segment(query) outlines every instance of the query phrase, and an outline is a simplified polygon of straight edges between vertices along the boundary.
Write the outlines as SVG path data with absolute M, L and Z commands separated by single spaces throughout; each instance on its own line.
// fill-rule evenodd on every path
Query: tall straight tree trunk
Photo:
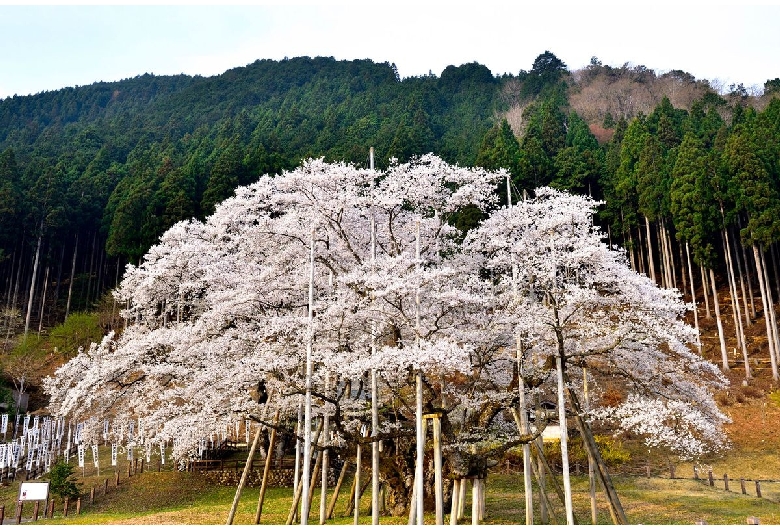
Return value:
M 708 292 L 708 288 L 707 283 L 708 285 L 707 275 L 703 266 L 704 265 L 700 265 L 700 272 L 702 280 L 703 290 L 703 295 L 705 300 L 706 314 L 707 319 L 712 319 L 710 308 L 709 297 Z
M 778 272 L 778 262 L 776 250 L 776 244 L 770 244 L 770 252 L 772 259 L 772 269 L 774 278 L 774 282 L 775 290 L 780 297 L 780 276 Z
M 75 242 L 73 254 L 71 271 L 69 285 L 67 301 L 66 305 L 65 318 L 67 320 L 69 313 L 71 303 L 73 287 L 75 276 L 76 261 L 77 257 L 78 245 L 78 232 L 75 237 Z
M 62 274 L 64 258 L 65 250 L 65 245 L 62 245 L 60 256 L 58 263 L 58 267 L 54 294 L 53 297 L 53 302 L 56 313 L 56 309 L 59 299 L 59 291 L 62 279 Z
M 43 325 L 45 307 L 48 282 L 50 266 L 46 266 L 45 273 L 42 289 L 42 298 L 41 302 L 40 309 L 38 332 L 38 337 L 40 337 L 42 330 L 42 323 Z
M 682 282 L 683 287 L 682 292 L 688 291 L 688 278 L 686 266 L 686 260 L 684 255 L 683 246 L 681 242 L 678 246 L 678 257 L 681 269 L 680 270 L 680 275 Z
M 659 261 L 659 274 L 660 286 L 664 288 L 669 288 L 667 259 L 665 243 L 665 239 L 663 235 L 660 218 L 656 225 L 656 239 L 658 243 Z
M 743 269 L 740 257 L 741 253 L 739 249 L 742 247 L 737 236 L 729 239 L 734 241 L 734 253 L 732 257 L 732 262 L 736 262 L 737 266 L 737 273 L 739 278 L 740 290 L 742 297 L 744 313 L 745 313 L 745 322 L 748 327 L 751 326 L 751 318 L 748 305 L 747 294 L 745 287 Z
M 4 352 L 6 348 L 11 334 L 13 326 L 13 312 L 15 309 L 19 288 L 21 269 L 22 271 L 22 258 L 24 254 L 24 239 L 23 237 L 21 246 L 14 284 L 13 294 L 9 316 L 9 324 L 7 328 L 5 341 L 4 344 Z
M 750 305 L 750 315 L 752 319 L 757 319 L 757 312 L 755 306 L 755 298 L 752 279 L 752 276 L 749 272 L 749 257 L 743 245 L 742 247 L 743 261 L 745 268 L 745 274 L 748 286 L 749 299 Z
M 637 261 L 635 257 L 635 251 L 633 239 L 629 230 L 628 235 L 629 249 L 628 251 L 630 263 L 632 270 L 638 272 L 638 268 Z
M 638 239 L 637 247 L 639 270 L 640 274 L 650 275 L 647 271 L 646 262 L 644 252 L 645 245 L 644 244 L 644 239 L 641 228 L 637 225 L 637 241 Z
M 87 278 L 86 292 L 85 301 L 85 309 L 88 309 L 90 304 L 92 291 L 92 281 L 94 273 L 95 260 L 96 248 L 96 230 L 93 234 L 93 238 L 91 248 L 91 252 L 89 260 L 89 270 Z
M 36 279 L 39 262 L 43 231 L 43 222 L 41 222 L 34 260 L 33 269 L 31 277 L 30 287 L 25 324 L 24 335 L 26 339 L 27 333 L 28 335 L 31 314 L 35 290 Z
M 721 318 L 714 272 L 712 268 L 708 269 L 712 291 L 713 301 L 713 305 L 715 313 L 719 336 L 720 345 L 722 357 L 722 367 L 724 372 L 728 372 L 730 370 L 728 362 L 728 353 L 726 348 L 724 332 Z
M 652 249 L 652 243 L 650 223 L 647 217 L 645 215 L 646 229 L 646 245 L 648 257 L 648 262 L 650 274 L 650 278 L 657 284 L 653 250 Z
M 664 220 L 663 224 L 664 230 L 668 252 L 668 258 L 671 274 L 671 287 L 676 289 L 677 285 L 677 271 L 676 271 L 673 246 L 673 242 L 669 231 L 666 227 L 666 223 Z
M 732 311 L 735 328 L 735 332 L 738 345 L 742 353 L 745 367 L 745 378 L 750 380 L 751 376 L 746 341 L 744 331 L 742 325 L 742 319 L 733 264 L 731 257 L 731 247 L 728 231 L 725 227 L 722 231 L 723 238 L 724 252 L 727 268 L 727 275 L 730 292 Z
M 777 356 L 776 343 L 774 337 L 771 315 L 769 304 L 770 304 L 767 290 L 765 282 L 765 278 L 760 251 L 757 245 L 753 244 L 752 246 L 759 284 L 759 288 L 761 293 L 764 316 L 766 327 L 767 339 L 771 366 L 774 380 L 780 379 L 780 374 L 778 374 L 777 361 Z
M 764 281 L 766 286 L 767 296 L 767 304 L 770 320 L 770 326 L 772 334 L 774 338 L 775 354 L 775 366 L 777 365 L 780 354 L 780 336 L 778 335 L 778 331 L 776 315 L 774 307 L 773 295 L 770 283 L 768 268 L 766 264 L 765 253 L 763 247 L 760 249 L 759 258 L 761 259 L 764 276 Z M 773 368 L 773 377 L 774 375 L 774 367 Z
M 15 251 L 10 258 L 10 270 L 7 279 L 8 286 L 6 296 L 4 320 L 5 325 L 10 329 L 12 318 L 13 313 L 11 303 L 11 294 L 13 290 L 13 280 L 15 268 Z
M 98 244 L 98 251 L 99 261 L 97 279 L 95 291 L 95 301 L 99 300 L 103 289 L 103 284 L 104 282 L 103 277 L 105 262 L 105 253 L 102 245 Z
M 663 267 L 663 279 L 664 287 L 671 288 L 675 286 L 675 282 L 673 280 L 673 274 L 672 267 L 673 262 L 670 250 L 672 248 L 668 245 L 667 236 L 664 224 L 663 218 L 660 218 L 657 225 L 658 229 L 658 238 Z
M 698 311 L 695 294 L 695 290 L 694 277 L 692 272 L 692 268 L 688 243 L 686 240 L 685 247 L 687 260 L 688 272 L 690 280 L 690 290 L 693 307 L 694 322 L 698 340 L 697 345 L 699 355 L 702 355 L 701 336 L 698 319 Z
M 749 261 L 750 257 L 746 251 L 744 243 L 740 245 L 742 258 L 742 260 L 748 285 L 749 297 L 751 311 L 750 315 L 752 319 L 756 319 L 757 315 L 755 305 L 753 287 L 750 271 L 751 269 Z M 742 220 L 741 216 L 738 216 L 739 228 L 742 229 Z
M 117 257 L 117 266 L 115 274 L 115 278 L 114 287 L 118 287 L 119 283 L 119 274 L 121 261 L 121 257 Z M 111 323 L 113 329 L 114 323 L 114 319 L 116 312 L 117 301 L 115 296 L 112 295 L 113 305 L 112 304 Z M 178 308 L 179 317 L 177 323 L 181 321 L 182 304 L 181 299 Z

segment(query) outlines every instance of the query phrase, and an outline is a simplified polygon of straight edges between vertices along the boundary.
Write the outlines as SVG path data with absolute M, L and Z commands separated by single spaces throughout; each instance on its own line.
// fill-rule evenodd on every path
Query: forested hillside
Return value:
M 553 53 L 545 52 L 526 70 L 496 77 L 484 66 L 474 63 L 448 67 L 438 75 L 400 79 L 393 64 L 303 57 L 280 61 L 262 60 L 212 78 L 150 75 L 0 100 L 0 287 L 4 349 L 11 348 L 13 334 L 52 327 L 74 311 L 90 310 L 117 281 L 128 262 L 136 263 L 165 230 L 181 219 L 204 218 L 239 185 L 295 167 L 307 156 L 367 165 L 369 145 L 376 148 L 378 166 L 433 151 L 450 163 L 510 169 L 517 198 L 543 184 L 584 193 L 604 201 L 600 218 L 613 243 L 626 247 L 633 267 L 665 286 L 675 286 L 721 313 L 711 289 L 729 285 L 736 322 L 766 317 L 776 378 L 777 328 L 773 312 L 760 310 L 779 296 L 777 241 L 780 237 L 780 106 L 780 79 L 767 81 L 763 95 L 749 94 L 741 85 L 723 90 L 680 70 L 659 74 L 640 66 L 608 67 L 594 58 L 588 67 L 572 73 Z M 463 212 L 461 226 L 472 226 L 479 212 Z M 737 339 L 745 356 L 750 348 L 749 337 Z

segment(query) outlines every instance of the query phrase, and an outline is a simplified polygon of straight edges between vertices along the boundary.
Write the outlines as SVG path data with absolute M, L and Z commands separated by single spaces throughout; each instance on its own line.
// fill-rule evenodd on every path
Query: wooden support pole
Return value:
M 762 498 L 760 483 L 757 479 L 755 482 L 756 494 L 758 498 Z
M 356 469 L 354 477 L 355 488 L 354 493 L 353 525 L 359 525 L 359 520 L 360 487 L 361 479 L 361 470 L 362 464 L 361 460 L 362 456 L 362 448 L 359 442 L 356 449 Z
M 408 526 L 414 525 L 416 521 L 416 496 L 417 482 L 418 481 L 414 480 L 412 486 L 412 492 L 410 502 L 409 515 L 408 522 Z
M 326 520 L 328 483 L 330 466 L 329 449 L 325 446 L 322 450 L 321 487 L 320 497 L 319 520 L 319 524 L 325 524 Z M 324 445 L 326 445 L 330 439 L 330 428 L 328 416 L 326 412 L 323 416 L 323 435 Z M 329 375 L 326 371 L 325 378 L 325 384 L 326 392 L 329 385 Z
M 352 489 L 345 514 L 345 516 L 349 516 L 354 514 L 355 500 L 356 498 L 360 500 L 368 487 L 371 483 L 371 480 L 369 479 L 356 491 Z
M 22 514 L 23 508 L 23 504 L 22 500 L 17 502 L 16 517 L 16 523 L 17 525 L 21 524 Z
M 579 400 L 571 387 L 567 384 L 565 390 L 570 403 L 574 411 L 574 417 L 584 442 L 587 451 L 593 458 L 596 464 L 597 474 L 607 498 L 611 516 L 614 524 L 628 524 L 628 520 L 613 484 L 605 463 L 604 463 L 592 432 L 588 424 L 581 415 L 582 410 L 579 404 Z
M 37 521 L 38 519 L 39 512 L 40 506 L 40 501 L 35 501 L 34 505 L 33 516 L 33 521 Z
M 724 490 L 726 491 L 730 491 L 729 485 L 729 481 L 728 474 L 724 473 L 724 478 L 723 476 L 724 484 Z
M 479 520 L 481 524 L 484 521 L 485 515 L 486 484 L 484 478 L 479 478 Z
M 744 478 L 740 478 L 740 482 L 741 492 L 743 494 L 747 494 L 746 489 L 745 479 Z
M 314 469 L 313 469 L 309 486 L 308 504 L 302 508 L 304 512 L 306 512 L 306 519 L 308 522 L 308 517 L 310 514 L 314 490 L 316 486 L 316 481 L 315 479 L 319 472 L 322 464 L 323 452 L 321 449 L 317 454 Z
M 81 511 L 81 497 L 78 497 L 76 501 L 76 515 L 80 515 Z
M 329 504 L 328 504 L 326 516 L 327 519 L 332 519 L 333 513 L 338 496 L 349 466 L 348 462 L 344 462 L 335 487 L 333 495 Z
M 709 470 L 708 473 L 708 483 L 710 487 L 714 487 L 714 479 L 713 474 L 711 470 Z
M 418 369 L 415 377 L 416 383 L 416 446 L 415 489 L 416 494 L 415 501 L 416 525 L 423 525 L 424 506 L 423 504 L 424 496 L 424 458 L 425 436 L 425 426 L 423 422 L 423 395 L 422 374 L 421 370 Z M 419 221 L 418 223 L 418 235 L 419 233 Z
M 54 499 L 49 500 L 48 508 L 48 512 L 47 517 L 50 519 L 54 518 L 53 517 L 55 505 L 54 504 Z M 0 515 L 0 526 L 2 523 L 2 518 Z
M 248 454 L 246 463 L 236 491 L 230 511 L 227 518 L 226 525 L 232 525 L 241 495 L 248 476 L 250 468 L 262 431 L 262 429 L 258 426 L 254 439 Z
M 541 467 L 541 463 L 535 463 L 532 458 L 531 463 L 531 469 L 535 477 L 536 477 L 539 490 L 540 518 L 542 524 L 549 524 L 549 514 L 553 514 L 553 519 L 555 519 L 553 510 L 546 492 L 544 472 Z
M 456 525 L 458 520 L 458 515 L 459 489 L 460 482 L 458 478 L 453 480 L 452 491 L 451 513 L 450 516 L 450 525 Z
M 597 525 L 597 508 L 595 467 L 596 467 L 595 461 L 592 456 L 588 453 L 588 466 L 589 488 L 589 492 L 591 511 L 591 521 L 593 525 Z M 590 410 L 590 404 L 587 368 L 583 365 L 583 381 L 584 403 L 586 409 Z
M 4 522 L 5 510 L 5 505 L 0 505 L 0 524 L 1 526 Z
M 94 503 L 95 493 L 95 488 L 93 485 L 90 490 L 90 504 L 92 504 Z
M 533 445 L 532 449 L 536 455 L 539 462 L 541 462 L 542 466 L 540 473 L 543 471 L 549 478 L 549 483 L 551 483 L 561 503 L 565 505 L 565 495 L 561 486 L 555 478 L 555 476 L 545 456 L 541 447 L 541 441 L 537 438 L 537 444 Z M 574 524 L 579 524 L 575 513 L 574 514 Z
M 103 489 L 103 493 L 104 497 L 107 493 L 108 485 L 108 478 L 106 478 L 105 480 L 104 478 Z
M 298 480 L 297 487 L 294 496 L 292 505 L 285 524 L 291 525 L 298 511 L 298 507 L 302 494 L 303 480 Z M 322 422 L 320 422 L 314 437 L 314 443 L 309 454 L 304 456 L 307 458 L 312 458 L 316 443 L 318 443 L 320 434 L 322 430 Z
M 441 426 L 441 414 L 430 415 L 433 423 L 433 438 L 435 485 L 435 509 L 436 525 L 444 525 L 443 491 L 442 470 Z
M 379 525 L 379 492 L 380 488 L 379 477 L 380 458 L 379 457 L 379 442 L 375 439 L 379 434 L 378 403 L 378 385 L 376 368 L 371 370 L 371 408 L 372 412 L 371 433 L 374 440 L 371 445 L 372 451 L 372 462 L 371 466 L 372 474 L 372 494 L 371 498 L 372 514 L 372 525 Z M 376 355 L 375 327 L 375 323 L 372 323 L 372 355 Z M 372 216 L 372 234 L 373 236 L 374 221 Z M 373 243 L 375 235 L 372 240 Z
M 478 525 L 480 520 L 479 515 L 479 499 L 480 495 L 479 490 L 479 481 L 476 477 L 472 479 L 472 508 L 471 512 L 472 518 L 472 525 Z
M 66 517 L 68 516 L 69 506 L 69 499 L 67 496 L 64 501 L 63 512 L 63 516 Z
M 460 519 L 464 517 L 465 509 L 465 505 L 467 486 L 467 478 L 461 478 L 460 481 L 459 494 L 458 509 L 458 513 L 457 518 Z
M 271 431 L 269 442 L 269 446 L 267 451 L 262 480 L 255 517 L 254 524 L 259 524 L 261 518 L 264 499 L 267 488 L 273 451 L 276 438 L 276 428 L 274 427 Z M 277 426 L 280 416 L 280 408 L 277 407 L 273 420 L 273 424 Z

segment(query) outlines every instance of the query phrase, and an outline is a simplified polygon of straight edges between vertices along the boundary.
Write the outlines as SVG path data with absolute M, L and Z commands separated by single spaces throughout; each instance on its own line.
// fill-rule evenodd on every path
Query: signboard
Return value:
M 49 483 L 47 482 L 22 482 L 20 488 L 19 501 L 45 501 L 48 499 Z

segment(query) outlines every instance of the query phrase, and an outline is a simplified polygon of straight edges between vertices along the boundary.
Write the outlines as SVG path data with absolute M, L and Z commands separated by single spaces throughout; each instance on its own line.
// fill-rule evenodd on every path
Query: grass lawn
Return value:
M 76 517 L 73 509 L 67 518 L 62 517 L 61 505 L 58 501 L 55 520 L 40 519 L 38 524 L 224 524 L 235 494 L 235 488 L 208 484 L 201 474 L 164 471 L 138 474 L 130 478 L 123 477 L 117 489 L 111 483 L 105 496 L 102 492 L 103 477 L 85 477 L 85 485 L 89 488 L 91 482 L 99 483 L 94 504 L 90 504 L 87 495 L 82 503 L 82 513 Z M 758 517 L 762 524 L 780 524 L 780 485 L 774 482 L 762 482 L 763 499 L 758 499 L 750 488 L 747 495 L 741 494 L 738 481 L 728 493 L 718 483 L 713 489 L 704 482 L 686 478 L 681 479 L 630 477 L 613 477 L 630 524 L 693 524 L 697 521 L 704 521 L 708 524 L 745 524 L 748 516 Z M 522 524 L 524 520 L 524 505 L 521 475 L 496 475 L 488 479 L 485 524 Z M 271 488 L 267 491 L 262 520 L 263 524 L 284 524 L 290 507 L 291 488 Z M 587 494 L 587 476 L 573 476 L 575 516 L 580 524 L 590 524 L 590 506 Z M 245 488 L 233 524 L 253 524 L 259 488 Z M 353 517 L 344 515 L 347 493 L 342 491 L 333 518 L 328 524 L 352 524 Z M 9 518 L 13 518 L 13 503 L 19 484 L 9 486 L 1 491 Z M 612 524 L 603 494 L 598 495 L 598 524 Z M 566 523 L 563 508 L 554 493 L 549 493 L 555 516 L 551 521 L 559 524 Z M 370 524 L 370 496 L 365 494 L 361 504 L 360 524 Z M 318 522 L 319 494 L 315 489 L 311 521 Z M 406 524 L 406 517 L 383 517 L 380 524 Z M 470 492 L 468 493 L 464 524 L 470 524 Z M 25 519 L 32 515 L 32 506 L 28 503 L 24 512 Z M 426 515 L 426 523 L 434 524 L 433 513 Z

